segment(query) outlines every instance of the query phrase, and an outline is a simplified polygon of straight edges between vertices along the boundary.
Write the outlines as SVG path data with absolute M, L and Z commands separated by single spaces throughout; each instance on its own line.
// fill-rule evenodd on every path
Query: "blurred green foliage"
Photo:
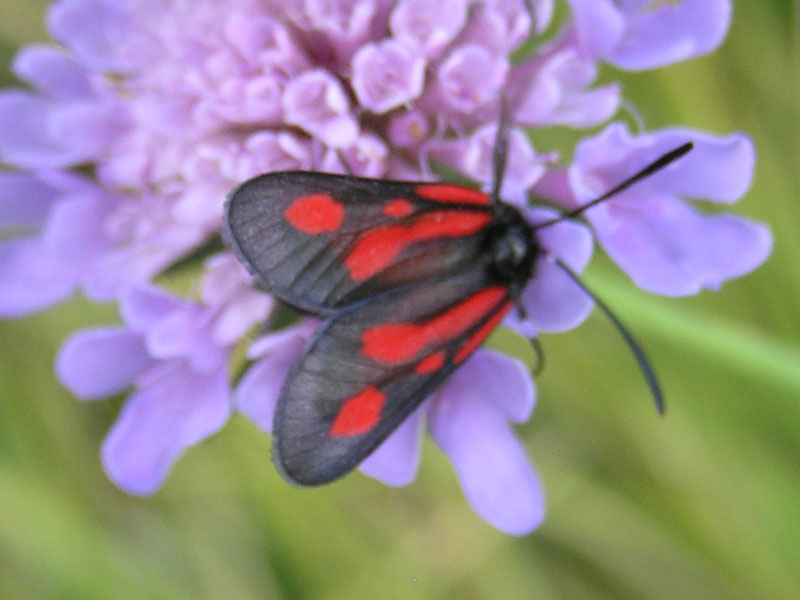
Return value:
M 427 442 L 417 483 L 395 491 L 358 475 L 314 491 L 293 489 L 279 479 L 269 459 L 269 440 L 241 416 L 179 462 L 166 486 L 152 498 L 134 498 L 114 488 L 101 471 L 97 450 L 118 409 L 119 401 L 80 404 L 57 384 L 51 368 L 60 341 L 76 328 L 117 321 L 115 309 L 79 301 L 26 320 L 0 324 L 0 598 L 276 598 L 341 600 L 356 598 L 514 598 L 793 599 L 800 597 L 800 139 L 800 94 L 797 2 L 736 2 L 732 29 L 723 48 L 715 55 L 655 72 L 622 76 L 626 90 L 652 128 L 681 123 L 722 134 L 743 129 L 755 139 L 759 158 L 753 188 L 736 210 L 771 224 L 776 239 L 773 255 L 760 270 L 715 292 L 688 299 L 661 299 L 639 292 L 617 271 L 597 257 L 586 277 L 640 336 L 657 368 L 668 397 L 668 416 L 658 419 L 631 356 L 608 324 L 596 315 L 574 333 L 544 338 L 549 364 L 539 379 L 539 405 L 533 420 L 519 429 L 547 487 L 549 518 L 540 530 L 526 538 L 511 538 L 494 531 L 469 509 L 448 462 Z M 43 39 L 45 0 L 1 0 L 0 57 L 7 63 L 22 42 Z M 498 334 L 492 341 L 531 359 L 530 348 L 509 334 Z M 2 84 L 14 79 L 4 71 Z

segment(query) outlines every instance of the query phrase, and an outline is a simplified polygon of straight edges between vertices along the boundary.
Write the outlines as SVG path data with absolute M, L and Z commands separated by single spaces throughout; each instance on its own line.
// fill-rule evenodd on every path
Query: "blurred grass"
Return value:
M 539 381 L 539 405 L 534 420 L 519 429 L 547 488 L 550 515 L 541 530 L 520 540 L 498 534 L 471 512 L 445 459 L 427 442 L 418 482 L 396 491 L 357 475 L 315 491 L 291 489 L 278 478 L 269 461 L 269 440 L 241 417 L 180 460 L 166 486 L 151 499 L 133 498 L 113 488 L 99 466 L 98 448 L 120 402 L 78 403 L 54 381 L 51 362 L 61 340 L 76 328 L 116 321 L 115 310 L 78 301 L 30 319 L 0 323 L 0 598 L 461 598 L 654 598 L 794 599 L 800 597 L 800 239 L 799 197 L 800 123 L 796 2 L 736 2 L 732 29 L 723 48 L 715 55 L 652 73 L 624 76 L 625 88 L 652 128 L 681 123 L 720 133 L 743 129 L 755 139 L 759 158 L 753 188 L 736 210 L 771 224 L 776 239 L 773 255 L 759 271 L 714 292 L 687 299 L 661 299 L 643 294 L 604 261 L 596 259 L 586 278 L 629 324 L 648 349 L 669 397 L 667 417 L 657 418 L 631 356 L 609 325 L 596 315 L 572 334 L 545 337 L 548 364 Z M 0 1 L 0 52 L 7 63 L 20 43 L 44 37 L 41 17 L 46 1 Z M 492 340 L 531 359 L 530 349 L 513 336 L 500 334 Z

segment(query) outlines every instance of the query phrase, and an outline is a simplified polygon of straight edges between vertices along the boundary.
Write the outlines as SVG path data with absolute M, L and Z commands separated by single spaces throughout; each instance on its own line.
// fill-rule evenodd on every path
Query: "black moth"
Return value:
M 496 144 L 493 193 L 489 194 L 455 184 L 388 181 L 314 172 L 274 172 L 253 178 L 231 192 L 224 210 L 228 241 L 240 260 L 271 293 L 293 306 L 326 319 L 284 383 L 274 418 L 274 459 L 280 471 L 291 482 L 302 485 L 324 484 L 351 471 L 478 348 L 509 310 L 532 276 L 536 259 L 543 251 L 536 240 L 536 230 L 580 213 L 684 155 L 692 147 L 689 143 L 663 156 L 599 198 L 561 217 L 534 227 L 527 223 L 517 209 L 498 200 L 505 158 L 505 127 L 500 125 Z M 661 410 L 661 393 L 648 362 L 637 343 L 605 305 L 593 296 L 598 307 L 610 317 L 632 349 Z

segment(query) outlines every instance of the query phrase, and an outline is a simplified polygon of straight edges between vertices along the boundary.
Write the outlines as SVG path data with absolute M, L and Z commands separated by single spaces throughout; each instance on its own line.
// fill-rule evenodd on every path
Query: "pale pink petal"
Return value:
M 161 486 L 174 463 L 186 449 L 214 433 L 227 421 L 230 411 L 229 389 L 225 370 L 201 375 L 176 362 L 172 370 L 167 370 L 157 379 L 128 398 L 119 417 L 103 443 L 102 460 L 109 477 L 116 485 L 130 493 L 144 495 L 151 494 Z
M 373 452 L 360 464 L 359 470 L 365 474 L 387 485 L 395 487 L 409 485 L 415 478 L 420 458 L 422 437 L 422 411 L 417 410 L 409 417 Z
M 140 373 L 155 362 L 148 354 L 141 334 L 121 328 L 107 328 L 81 331 L 67 339 L 59 352 L 56 361 L 56 371 L 59 379 L 76 397 L 87 400 L 100 398 L 118 393 L 131 386 Z

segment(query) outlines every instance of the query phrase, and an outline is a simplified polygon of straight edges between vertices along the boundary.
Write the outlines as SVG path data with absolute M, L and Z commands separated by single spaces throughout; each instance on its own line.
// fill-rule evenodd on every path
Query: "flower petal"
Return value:
M 284 72 L 292 73 L 295 68 L 306 66 L 306 59 L 295 43 L 290 32 L 286 26 L 277 19 L 265 16 L 261 17 L 243 12 L 230 12 L 225 21 L 225 40 L 235 46 L 243 58 L 268 66 L 279 65 Z
M 595 228 L 599 242 L 610 256 L 641 288 L 654 293 L 677 296 L 694 294 L 704 288 L 717 289 L 725 280 L 746 274 L 761 264 L 771 251 L 771 235 L 766 227 L 732 215 L 703 215 L 676 198 L 640 192 L 635 199 L 619 200 L 591 209 L 590 219 Z
M 508 95 L 514 105 L 516 122 L 534 126 L 565 125 L 578 128 L 595 126 L 605 121 L 616 112 L 620 102 L 619 84 L 611 84 L 593 89 L 588 88 L 596 78 L 597 66 L 591 61 L 582 56 L 573 47 L 556 53 L 544 61 L 536 56 L 514 67 L 510 78 Z
M 73 102 L 56 107 L 50 112 L 48 125 L 50 137 L 63 148 L 68 148 L 74 155 L 82 160 L 97 160 L 104 155 L 105 151 L 122 137 L 129 125 L 125 104 L 112 100 L 104 102 L 91 101 Z
M 207 374 L 199 374 L 176 362 L 171 370 L 128 398 L 119 417 L 102 445 L 102 460 L 107 473 L 116 485 L 130 493 L 144 495 L 152 493 L 163 483 L 172 465 L 185 450 L 215 432 L 227 421 L 230 411 L 229 391 L 225 369 Z
M 246 152 L 240 159 L 237 165 L 237 179 L 241 181 L 269 171 L 302 170 L 308 170 L 312 168 L 311 144 L 295 135 L 288 132 L 275 133 L 270 131 L 260 131 L 248 137 L 243 145 Z
M 31 237 L 10 240 L 0 243 L 0 316 L 7 318 L 24 316 L 47 307 L 64 299 L 73 292 L 77 283 L 78 274 L 72 270 L 65 267 L 57 256 L 53 257 L 39 237 Z
M 550 261 L 542 261 L 537 267 L 537 274 L 525 288 L 519 298 L 525 309 L 528 320 L 521 323 L 506 318 L 505 324 L 511 327 L 521 334 L 530 337 L 531 327 L 525 325 L 528 321 L 535 326 L 534 332 L 540 331 L 549 333 L 567 331 L 580 325 L 592 311 L 594 301 L 559 267 Z
M 654 10 L 628 17 L 627 29 L 621 42 L 607 60 L 622 69 L 643 70 L 661 67 L 711 52 L 720 45 L 729 27 L 731 10 L 730 0 L 683 0 L 677 3 L 659 3 Z
M 122 328 L 107 328 L 81 331 L 68 338 L 60 350 L 56 360 L 56 372 L 60 382 L 76 396 L 83 399 L 95 399 L 119 393 L 131 385 L 139 374 L 154 362 L 147 352 L 141 334 Z
M 36 169 L 58 168 L 74 164 L 83 158 L 71 147 L 66 147 L 53 137 L 49 128 L 49 124 L 56 109 L 55 103 L 28 92 L 16 91 L 5 91 L 0 94 L 0 155 L 3 161 L 20 167 Z
M 307 331 L 305 326 L 299 326 L 278 333 L 262 337 L 251 346 L 251 351 L 257 349 L 262 357 L 248 369 L 235 391 L 234 402 L 237 411 L 248 417 L 257 426 L 268 433 L 272 431 L 275 407 L 283 384 L 290 369 L 306 348 L 307 342 Z
M 634 195 L 643 190 L 648 190 L 709 200 L 722 203 L 734 203 L 748 190 L 752 178 L 755 160 L 755 152 L 751 141 L 745 135 L 716 136 L 695 130 L 679 128 L 666 129 L 634 137 L 628 131 L 626 126 L 615 122 L 595 137 L 582 141 L 578 146 L 570 173 L 570 182 L 579 200 L 584 203 L 607 191 L 652 161 L 690 140 L 695 145 L 690 152 L 675 162 L 638 183 L 634 188 L 615 197 L 613 201 L 626 195 Z
M 381 178 L 386 174 L 388 156 L 390 152 L 388 147 L 379 137 L 372 134 L 360 134 L 353 145 L 344 149 L 329 149 L 323 157 L 321 166 L 323 171 L 343 173 L 348 172 L 362 177 Z M 341 163 L 343 159 L 346 166 Z
M 422 56 L 392 38 L 379 43 L 362 46 L 352 59 L 352 86 L 362 106 L 378 115 L 408 103 L 418 97 L 422 91 L 425 62 Z
M 170 223 L 152 224 L 159 230 L 152 232 L 152 237 L 144 240 L 129 241 L 125 244 L 106 253 L 81 282 L 85 294 L 94 301 L 107 301 L 114 300 L 130 285 L 141 285 L 184 255 L 191 249 L 195 249 L 207 235 L 202 227 L 187 223 Z
M 495 55 L 507 55 L 517 46 L 529 38 L 533 19 L 536 32 L 541 32 L 549 23 L 552 13 L 552 0 L 534 0 L 531 4 L 525 0 L 485 0 L 474 6 L 467 24 L 458 40 L 481 45 Z M 532 5 L 533 16 L 528 8 Z
M 441 100 L 449 109 L 469 114 L 496 97 L 496 92 L 504 83 L 509 66 L 505 55 L 496 56 L 480 45 L 469 44 L 450 51 L 447 57 L 439 66 L 437 72 L 438 93 Z
M 313 136 L 319 137 L 326 145 L 333 147 L 346 147 L 355 142 L 358 132 L 358 124 L 350 112 L 349 102 L 340 82 L 329 73 L 321 69 L 315 69 L 297 76 L 288 83 L 284 91 L 282 103 L 286 122 L 296 125 Z
M 253 326 L 265 320 L 274 305 L 274 298 L 254 289 L 248 288 L 231 300 L 215 318 L 211 335 L 212 341 L 216 344 L 222 346 L 233 345 L 247 333 Z
M 63 52 L 47 46 L 38 45 L 22 49 L 14 59 L 13 68 L 14 72 L 19 78 L 28 82 L 37 88 L 39 92 L 51 98 L 64 100 L 89 98 L 92 91 L 88 71 Z
M 211 331 L 215 310 L 206 306 L 186 302 L 180 310 L 173 311 L 151 327 L 145 334 L 145 340 L 149 353 L 156 358 L 163 360 L 180 357 L 186 359 L 193 370 L 202 373 L 207 373 L 218 369 L 227 359 L 227 349 L 215 343 L 212 338 Z
M 426 57 L 432 57 L 436 55 L 448 44 L 452 41 L 465 24 L 467 15 L 467 0 L 445 0 L 441 2 L 433 3 L 428 0 L 399 0 L 393 9 L 390 20 L 390 28 L 395 38 L 404 44 L 418 47 Z M 444 14 L 448 15 L 446 19 L 441 18 Z
M 164 291 L 149 285 L 141 285 L 128 288 L 120 297 L 120 312 L 127 325 L 134 331 L 146 332 L 169 315 L 183 307 L 186 302 Z
M 520 377 L 505 380 L 506 373 L 488 373 L 475 367 L 482 360 L 477 353 L 470 361 L 470 366 L 458 370 L 438 395 L 430 411 L 429 428 L 434 439 L 454 464 L 466 497 L 477 513 L 495 527 L 509 534 L 520 535 L 530 532 L 542 522 L 544 515 L 544 499 L 537 475 L 525 455 L 524 451 L 498 407 L 508 403 L 509 398 L 530 396 L 532 389 L 529 378 L 527 383 Z
M 380 481 L 386 485 L 396 487 L 407 485 L 413 481 L 416 475 L 421 453 L 422 424 L 421 419 L 422 411 L 417 410 L 400 425 L 381 445 L 360 464 L 359 470 L 365 474 Z
M 494 123 L 477 128 L 469 138 L 434 142 L 429 149 L 431 157 L 450 165 L 472 178 L 482 182 L 485 188 L 489 187 L 493 175 L 492 164 L 492 154 L 497 127 Z M 510 128 L 508 133 L 507 164 L 500 194 L 505 201 L 522 205 L 527 201 L 526 191 L 547 171 L 542 164 L 553 158 L 549 155 L 537 155 L 526 134 L 520 128 Z
M 550 255 L 561 260 L 576 272 L 581 272 L 587 265 L 591 257 L 593 244 L 592 235 L 588 228 L 582 224 L 574 221 L 564 220 L 537 231 L 537 238 L 542 247 Z M 552 219 L 558 215 L 553 211 L 545 209 L 529 209 L 524 213 L 529 222 L 535 225 Z
M 636 1 L 616 2 L 609 0 L 568 0 L 574 19 L 576 33 L 583 52 L 590 58 L 605 60 L 623 69 L 642 70 L 664 66 L 710 52 L 720 44 L 728 28 L 730 19 L 730 0 L 684 0 L 669 3 Z
M 48 248 L 53 256 L 57 256 L 65 268 L 69 268 L 82 275 L 100 258 L 108 246 L 108 242 L 103 233 L 104 220 L 109 212 L 108 203 L 104 197 L 92 194 L 76 194 L 61 199 L 52 209 L 42 235 L 43 242 Z
M 495 397 L 490 402 L 507 421 L 521 423 L 529 419 L 534 408 L 536 393 L 532 377 L 528 368 L 519 360 L 502 353 L 486 348 L 481 348 L 468 361 L 464 368 L 470 371 L 472 381 L 483 381 L 484 385 L 481 389 L 486 390 L 487 402 L 490 395 Z
M 305 7 L 310 26 L 314 29 L 325 32 L 335 41 L 346 41 L 357 42 L 363 39 L 368 33 L 376 7 L 374 0 L 351 0 L 347 2 L 331 2 L 327 0 L 306 0 Z M 352 44 L 343 44 L 343 47 L 348 47 Z
M 624 15 L 615 5 L 614 0 L 568 0 L 574 22 L 579 44 L 584 54 L 591 58 L 603 58 L 610 55 L 620 42 L 625 32 L 626 22 Z
M 124 71 L 127 66 L 123 58 L 124 54 L 116 50 L 119 41 L 127 37 L 123 33 L 126 29 L 125 19 L 121 11 L 114 3 L 101 0 L 63 0 L 53 5 L 48 16 L 48 26 L 54 37 L 68 48 L 86 66 L 99 71 Z
M 0 228 L 31 227 L 41 225 L 54 202 L 58 197 L 59 192 L 38 177 L 25 173 L 4 172 L 0 174 Z

